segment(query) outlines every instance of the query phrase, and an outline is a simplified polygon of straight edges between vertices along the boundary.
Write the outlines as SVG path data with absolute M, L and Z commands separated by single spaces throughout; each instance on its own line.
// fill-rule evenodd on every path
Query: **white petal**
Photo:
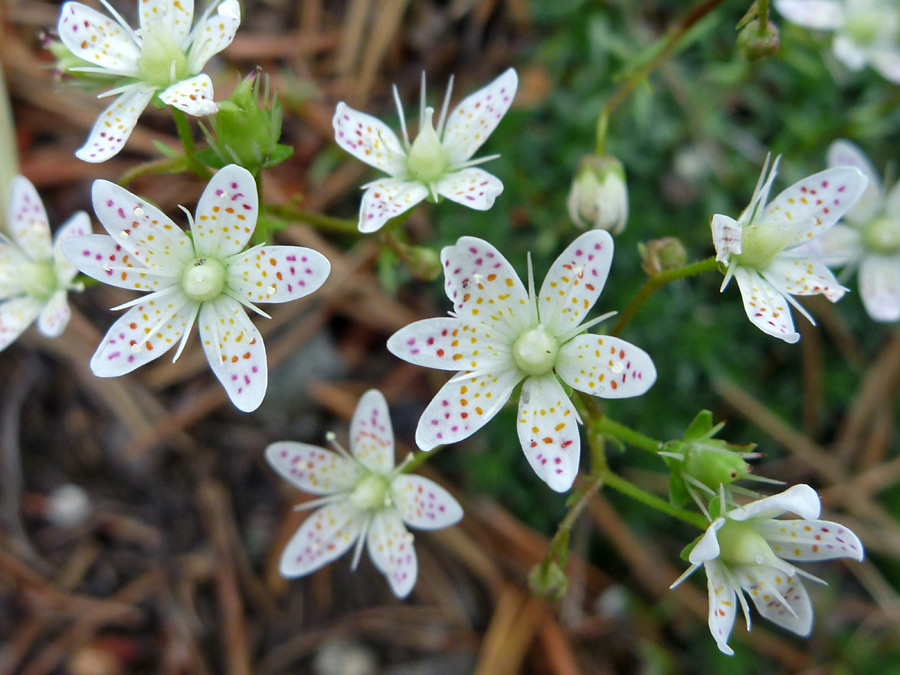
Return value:
M 728 646 L 727 642 L 734 625 L 737 610 L 736 601 L 736 592 L 729 579 L 724 565 L 715 559 L 705 563 L 704 567 L 708 581 L 709 609 L 708 625 L 711 633 L 720 651 L 727 655 L 734 655 L 733 650 Z
M 198 255 L 210 255 L 220 259 L 239 253 L 248 242 L 256 226 L 259 211 L 257 186 L 250 171 L 236 165 L 228 165 L 215 174 L 205 189 L 197 206 L 195 222 L 195 231 L 196 239 L 194 246 Z
M 741 254 L 742 234 L 742 227 L 740 223 L 729 217 L 721 214 L 715 214 L 711 220 L 711 225 L 713 242 L 717 253 L 716 260 L 720 262 L 726 262 L 731 254 Z
M 775 6 L 779 13 L 790 21 L 799 25 L 818 30 L 833 30 L 844 24 L 845 18 L 842 4 L 836 0 L 776 0 Z
M 469 377 L 460 374 L 449 381 L 442 387 L 423 412 L 416 429 L 416 444 L 423 450 L 430 450 L 439 445 L 455 443 L 475 433 L 499 411 L 509 398 L 515 385 L 522 379 L 523 375 L 516 368 L 505 368 Z
M 873 320 L 886 322 L 900 320 L 900 255 L 887 256 L 869 255 L 862 260 L 859 272 L 859 291 L 866 311 Z
M 884 214 L 898 222 L 900 222 L 900 182 L 896 182 L 893 186 L 887 193 L 885 197 L 884 208 Z
M 184 47 L 192 25 L 194 9 L 194 0 L 139 0 L 138 14 L 141 31 L 145 34 L 149 29 L 163 29 L 173 40 L 178 47 Z
M 448 115 L 442 137 L 442 143 L 449 156 L 451 166 L 465 162 L 470 159 L 496 127 L 509 108 L 515 95 L 518 83 L 518 78 L 515 70 L 510 68 L 486 86 L 463 99 Z
M 646 392 L 655 382 L 657 373 L 652 360 L 647 353 L 630 343 L 615 337 L 590 334 L 584 334 L 575 337 L 560 348 L 555 367 L 556 372 L 562 380 L 575 389 L 601 398 L 624 398 L 637 396 Z
M 590 230 L 576 238 L 556 259 L 547 273 L 538 294 L 538 311 L 541 322 L 548 331 L 558 337 L 581 324 L 598 298 L 605 284 L 612 261 L 614 245 L 611 235 L 606 230 Z
M 838 302 L 847 290 L 842 287 L 829 269 L 822 263 L 806 259 L 786 256 L 779 256 L 774 259 L 767 268 L 760 271 L 761 275 L 765 279 L 783 294 L 802 296 L 822 294 L 831 302 Z
M 141 263 L 160 275 L 179 276 L 184 266 L 195 257 L 190 238 L 163 213 L 158 209 L 120 186 L 104 180 L 95 180 L 92 191 L 92 201 L 95 212 L 102 225 L 117 243 L 131 255 L 136 268 Z M 106 246 L 101 252 L 108 253 L 110 248 Z M 76 265 L 77 257 L 69 259 Z M 66 249 L 70 251 L 74 244 L 69 244 Z M 100 240 L 92 239 L 95 244 Z
M 42 302 L 30 296 L 25 296 L 0 302 L 0 351 L 6 348 L 21 335 L 24 331 L 38 316 L 43 306 Z
M 457 318 L 441 317 L 417 321 L 399 330 L 387 340 L 387 349 L 397 357 L 414 364 L 437 369 L 456 371 L 462 369 L 473 371 L 505 365 L 513 367 L 508 342 L 499 339 L 480 323 L 463 323 Z
M 289 441 L 281 441 L 269 445 L 265 451 L 266 460 L 280 475 L 299 489 L 312 494 L 321 495 L 330 494 L 351 488 L 362 476 L 362 469 L 356 463 L 329 450 L 308 444 Z
M 179 284 L 179 279 L 169 276 L 160 276 L 134 258 L 130 253 L 117 244 L 111 236 L 89 234 L 68 239 L 61 245 L 61 249 L 75 267 L 85 274 L 104 283 L 127 289 L 153 292 Z
M 268 374 L 265 349 L 261 335 L 240 304 L 232 298 L 222 296 L 216 300 L 201 304 L 199 319 L 200 335 L 204 351 L 213 371 L 225 389 L 233 404 L 242 412 L 251 412 L 259 406 L 266 394 Z
M 513 339 L 536 324 L 534 307 L 521 281 L 512 266 L 494 246 L 479 238 L 466 236 L 459 239 L 455 245 L 444 247 L 440 253 L 445 279 L 445 292 L 454 305 L 454 312 L 460 320 L 468 324 L 484 323 L 491 334 L 504 335 Z
M 371 558 L 376 567 L 386 576 L 393 592 L 399 598 L 404 598 L 410 593 L 415 584 L 417 576 L 417 560 L 413 544 L 413 536 L 408 532 L 396 510 L 390 509 L 375 514 L 368 530 L 367 547 Z
M 865 190 L 854 206 L 845 215 L 845 220 L 857 224 L 864 224 L 875 216 L 883 200 L 883 191 L 879 175 L 867 157 L 858 146 L 844 139 L 838 139 L 829 146 L 827 157 L 827 163 L 829 167 L 845 166 L 854 166 L 864 173 L 869 182 Z
M 887 80 L 894 83 L 900 83 L 900 51 L 894 49 L 878 50 L 873 53 L 870 60 L 873 68 Z
M 113 377 L 125 374 L 161 356 L 177 343 L 183 334 L 191 329 L 196 313 L 197 304 L 187 298 L 176 288 L 148 295 L 142 303 L 131 308 L 113 324 L 102 340 L 90 363 L 92 372 L 99 377 Z
M 53 252 L 54 261 L 58 280 L 61 285 L 68 285 L 77 273 L 77 269 L 65 256 L 62 250 L 62 242 L 74 237 L 87 235 L 91 233 L 91 223 L 90 218 L 85 211 L 79 211 L 74 214 L 56 231 L 53 242 L 54 247 Z
M 859 230 L 842 223 L 838 223 L 822 234 L 800 246 L 790 249 L 789 256 L 807 256 L 831 266 L 837 266 L 856 263 L 863 254 L 863 247 Z
M 80 159 L 87 162 L 96 163 L 104 162 L 119 153 L 129 138 L 139 117 L 155 93 L 157 87 L 137 85 L 119 96 L 103 111 L 95 124 L 87 141 L 75 154 Z
M 757 523 L 756 528 L 771 546 L 774 553 L 780 558 L 787 560 L 826 560 L 840 558 L 851 558 L 861 561 L 864 555 L 862 544 L 854 533 L 847 528 L 837 523 L 815 519 L 807 520 L 783 520 L 774 519 Z
M 491 174 L 479 168 L 471 167 L 445 174 L 437 183 L 436 188 L 438 194 L 448 199 L 473 209 L 482 211 L 490 209 L 493 205 L 496 198 L 503 190 L 503 185 L 501 181 Z
M 540 377 L 531 377 L 524 381 L 519 400 L 517 423 L 517 432 L 522 449 L 535 473 L 554 491 L 563 492 L 570 488 L 578 471 L 580 452 L 580 435 L 575 408 L 554 375 L 550 374 Z
M 193 30 L 190 36 L 191 45 L 188 52 L 189 68 L 191 72 L 199 72 L 211 57 L 227 48 L 233 40 L 241 21 L 239 4 L 233 0 L 227 0 L 218 4 L 217 13 L 200 20 Z M 210 9 L 216 4 L 212 3 Z
M 865 67 L 869 59 L 868 53 L 847 36 L 837 33 L 832 42 L 832 50 L 836 58 L 844 64 L 850 71 L 858 71 Z
M 358 227 L 361 232 L 370 233 L 378 230 L 389 220 L 405 212 L 419 203 L 428 196 L 428 188 L 420 183 L 397 178 L 387 178 L 371 183 L 367 188 L 362 199 Z
M 217 113 L 218 107 L 213 99 L 214 95 L 211 79 L 205 73 L 177 82 L 159 93 L 159 97 L 165 104 L 170 105 L 194 116 L 205 116 Z
M 390 473 L 394 467 L 394 438 L 387 403 L 380 391 L 372 389 L 363 394 L 358 403 L 351 422 L 350 433 L 350 448 L 352 453 L 364 466 L 373 471 L 384 474 Z
M 283 576 L 290 578 L 303 576 L 320 568 L 339 557 L 350 548 L 361 535 L 366 519 L 366 515 L 347 501 L 339 501 L 314 511 L 304 522 L 288 543 L 281 558 L 280 571 Z
M 689 562 L 695 565 L 700 564 L 707 563 L 719 557 L 720 553 L 720 547 L 717 540 L 717 532 L 725 523 L 725 519 L 720 517 L 711 523 L 704 534 L 691 551 L 689 555 Z
M 119 74 L 137 76 L 141 53 L 131 34 L 111 18 L 78 2 L 67 2 L 62 7 L 57 29 L 61 40 L 74 55 L 102 68 Z
M 789 246 L 797 246 L 825 231 L 850 209 L 865 191 L 868 181 L 865 175 L 855 167 L 834 167 L 800 180 L 780 193 L 766 208 L 760 222 L 767 224 L 784 224 L 799 228 Z
M 817 519 L 820 512 L 820 502 L 817 493 L 809 486 L 805 484 L 793 486 L 781 493 L 755 501 L 726 513 L 728 519 L 740 521 L 744 521 L 754 518 L 774 518 L 786 512 L 794 513 L 805 519 Z
M 812 628 L 812 607 L 806 591 L 798 575 L 790 576 L 780 570 L 766 566 L 739 565 L 733 570 L 742 588 L 749 594 L 761 616 L 792 632 L 802 636 L 808 636 Z
M 778 290 L 756 272 L 739 266 L 734 266 L 734 275 L 737 280 L 743 300 L 744 308 L 751 322 L 766 333 L 790 343 L 798 342 L 800 336 L 795 330 L 788 303 Z
M 391 483 L 391 494 L 401 517 L 405 523 L 415 528 L 433 530 L 453 525 L 461 520 L 463 513 L 462 507 L 450 493 L 430 479 L 421 476 L 400 474 Z
M 338 145 L 358 159 L 392 176 L 403 177 L 407 175 L 407 155 L 397 136 L 389 127 L 376 117 L 354 110 L 341 101 L 337 106 L 333 120 L 333 125 L 335 132 L 335 140 Z
M 233 255 L 227 262 L 227 285 L 237 295 L 251 303 L 282 303 L 303 297 L 319 289 L 330 273 L 330 263 L 323 255 L 309 248 L 293 246 L 261 246 Z
M 63 333 L 70 319 L 70 311 L 67 300 L 67 294 L 66 290 L 57 290 L 49 298 L 38 316 L 37 325 L 38 330 L 44 335 L 51 338 L 57 337 Z
M 10 187 L 8 211 L 8 226 L 11 237 L 33 261 L 43 261 L 51 258 L 51 237 L 48 219 L 44 206 L 33 184 L 23 176 L 15 176 Z

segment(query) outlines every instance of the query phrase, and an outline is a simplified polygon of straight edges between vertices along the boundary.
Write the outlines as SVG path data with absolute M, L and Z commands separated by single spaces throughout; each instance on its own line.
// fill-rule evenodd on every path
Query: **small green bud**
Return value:
M 638 244 L 639 253 L 642 261 L 642 269 L 650 276 L 663 271 L 676 269 L 685 265 L 688 257 L 687 250 L 677 237 L 669 236 Z
M 625 171 L 620 161 L 611 155 L 588 155 L 582 158 L 572 184 L 567 200 L 567 207 L 571 219 L 576 226 L 584 228 L 605 229 L 617 235 L 625 229 L 628 215 L 628 196 Z
M 405 260 L 407 268 L 412 276 L 417 279 L 423 281 L 432 281 L 436 279 L 441 275 L 442 268 L 439 255 L 432 248 L 421 246 L 412 246 L 408 252 L 408 256 Z
M 759 19 L 754 19 L 745 25 L 738 35 L 737 42 L 737 48 L 742 57 L 749 61 L 758 61 L 774 55 L 779 50 L 779 30 L 771 21 L 767 22 L 766 29 L 761 33 Z
M 685 448 L 685 457 L 682 470 L 684 474 L 691 476 L 701 483 L 714 490 L 718 490 L 720 485 L 728 485 L 746 476 L 751 470 L 751 466 L 737 454 L 728 450 L 725 442 L 711 439 L 705 444 L 687 444 Z
M 529 588 L 534 595 L 548 600 L 557 601 L 561 600 L 566 594 L 568 582 L 567 576 L 560 566 L 554 561 L 545 567 L 543 564 L 536 565 L 528 575 L 528 582 Z

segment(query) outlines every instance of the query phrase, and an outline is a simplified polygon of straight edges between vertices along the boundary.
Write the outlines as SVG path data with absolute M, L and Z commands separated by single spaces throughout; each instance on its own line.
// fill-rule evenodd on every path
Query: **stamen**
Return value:
M 355 549 L 351 565 L 351 569 L 355 571 L 358 565 L 360 558 L 363 545 L 367 538 L 367 533 L 373 519 L 373 515 L 369 515 L 363 528 L 359 535 L 359 537 Z
M 448 109 L 454 82 L 454 75 L 451 75 L 449 79 L 437 127 L 436 132 L 439 137 L 442 137 L 443 132 L 447 116 Z
M 252 303 L 236 294 L 226 286 L 221 293 L 235 300 L 245 307 L 259 315 L 267 319 L 271 319 L 272 317 Z
M 397 86 L 394 83 L 393 88 L 393 95 L 396 106 L 401 127 L 404 145 L 407 152 L 410 150 L 410 142 L 403 109 Z
M 175 353 L 172 362 L 175 363 L 182 353 L 192 330 L 198 314 L 199 313 L 200 303 L 197 303 L 187 327 L 183 334 Z
M 426 75 L 424 69 L 421 74 L 420 97 L 419 129 L 420 130 L 424 125 L 425 119 L 426 97 Z

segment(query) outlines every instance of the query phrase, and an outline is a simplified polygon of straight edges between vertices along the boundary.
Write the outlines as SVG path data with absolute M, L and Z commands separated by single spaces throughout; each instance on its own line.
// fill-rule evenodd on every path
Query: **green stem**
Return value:
M 353 219 L 338 218 L 300 209 L 292 205 L 270 205 L 265 206 L 265 214 L 284 220 L 307 223 L 319 229 L 339 234 L 361 236 L 357 228 L 357 221 Z
M 594 477 L 583 489 L 582 493 L 559 524 L 541 564 L 542 575 L 546 575 L 553 561 L 563 555 L 568 546 L 570 532 L 579 516 L 583 511 L 594 494 L 602 485 L 605 476 L 602 471 L 599 476 Z
M 638 311 L 652 294 L 667 283 L 697 275 L 717 269 L 718 265 L 715 256 L 674 269 L 658 272 L 650 276 L 644 283 L 620 315 L 616 323 L 608 334 L 617 337 L 633 318 Z
M 596 148 L 597 154 L 605 154 L 606 138 L 609 117 L 612 113 L 637 87 L 644 79 L 673 53 L 680 41 L 691 27 L 709 13 L 725 2 L 725 0 L 705 0 L 689 11 L 678 23 L 673 26 L 662 40 L 662 45 L 654 56 L 642 66 L 627 76 L 604 105 L 598 117 Z
M 769 0 L 757 0 L 759 25 L 758 30 L 758 34 L 763 37 L 766 33 L 769 19 Z
M 436 454 L 446 446 L 440 445 L 429 451 L 421 451 L 414 454 L 411 452 L 408 458 L 403 465 L 401 473 L 409 473 L 425 462 Z
M 185 113 L 181 110 L 172 106 L 171 108 L 176 126 L 184 151 L 184 155 L 188 168 L 201 178 L 205 180 L 209 180 L 213 176 L 213 172 L 196 157 L 196 147 L 191 129 Z
M 602 417 L 593 421 L 591 427 L 592 431 L 604 435 L 611 436 L 640 449 L 651 453 L 656 454 L 663 448 L 664 442 L 652 438 L 632 429 L 613 420 L 604 414 Z
M 126 187 L 138 178 L 144 175 L 157 175 L 179 173 L 188 169 L 188 162 L 185 156 L 178 156 L 174 157 L 167 157 L 152 161 L 143 163 L 127 171 L 119 178 L 118 183 L 121 187 Z
M 603 484 L 649 507 L 695 526 L 702 530 L 706 530 L 709 524 L 701 514 L 690 511 L 674 506 L 667 501 L 653 494 L 646 491 L 611 471 L 607 471 L 601 477 Z

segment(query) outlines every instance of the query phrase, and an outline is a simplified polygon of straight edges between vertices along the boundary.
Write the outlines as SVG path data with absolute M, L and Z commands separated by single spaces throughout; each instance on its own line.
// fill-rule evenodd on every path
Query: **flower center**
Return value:
M 558 340 L 548 332 L 540 323 L 537 327 L 522 334 L 514 343 L 512 352 L 514 360 L 519 369 L 530 375 L 542 375 L 552 370 L 555 364 L 559 346 Z
M 425 112 L 425 120 L 417 136 L 410 149 L 407 161 L 407 168 L 412 177 L 424 183 L 430 183 L 443 176 L 449 164 L 449 158 L 433 126 L 433 119 L 434 109 L 429 107 Z
M 870 250 L 882 254 L 891 254 L 900 251 L 900 222 L 883 216 L 873 220 L 862 229 L 861 235 L 864 246 Z
M 741 245 L 742 253 L 734 256 L 740 266 L 761 270 L 769 266 L 776 256 L 782 252 L 793 237 L 795 228 L 784 228 L 777 226 L 757 225 L 743 226 Z
M 373 473 L 364 478 L 354 489 L 349 498 L 350 502 L 362 510 L 374 511 L 382 509 L 391 504 L 389 492 L 390 485 L 388 480 L 382 475 Z
M 184 51 L 176 45 L 170 32 L 161 21 L 156 21 L 143 30 L 141 37 L 141 56 L 139 62 L 139 77 L 145 83 L 159 87 L 166 87 L 189 76 L 187 59 Z
M 849 16 L 844 26 L 843 31 L 850 40 L 858 45 L 864 46 L 872 44 L 884 29 L 884 18 L 882 12 L 877 10 L 871 10 L 853 13 Z
M 225 286 L 225 266 L 219 261 L 212 258 L 197 258 L 184 271 L 182 279 L 182 287 L 185 294 L 193 300 L 200 302 L 212 300 L 220 296 Z
M 724 561 L 734 564 L 759 565 L 766 564 L 778 566 L 780 563 L 766 540 L 756 529 L 752 522 L 744 522 L 728 520 L 717 533 L 717 538 L 720 548 L 720 558 Z
M 57 278 L 55 268 L 52 260 L 33 262 L 25 262 L 19 265 L 18 270 L 19 278 L 23 289 L 31 297 L 42 300 L 47 299 L 57 288 Z

